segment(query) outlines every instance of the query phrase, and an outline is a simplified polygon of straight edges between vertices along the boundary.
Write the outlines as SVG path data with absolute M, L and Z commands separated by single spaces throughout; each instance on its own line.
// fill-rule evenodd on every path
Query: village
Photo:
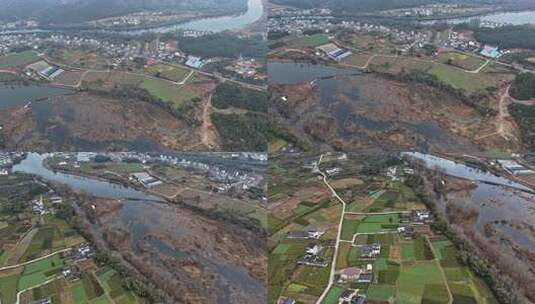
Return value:
M 125 39 L 121 42 L 108 38 L 99 38 L 90 36 L 57 33 L 43 34 L 16 34 L 0 35 L 0 56 L 9 54 L 17 50 L 25 49 L 40 52 L 52 49 L 83 50 L 88 53 L 88 50 L 106 59 L 106 63 L 100 69 L 129 69 L 142 58 L 147 66 L 153 66 L 159 63 L 172 63 L 199 70 L 208 64 L 223 61 L 227 62 L 226 58 L 202 58 L 198 55 L 184 53 L 180 48 L 176 40 L 161 41 L 157 39 L 147 42 L 134 39 Z M 261 81 L 266 78 L 261 71 L 263 64 L 254 58 L 245 58 L 241 56 L 233 60 L 225 67 L 229 75 L 241 80 Z M 49 61 L 46 66 L 28 67 L 28 73 L 34 72 L 38 75 L 48 80 L 55 80 L 62 72 L 55 73 L 60 67 Z M 180 33 L 188 37 L 200 37 L 193 31 L 189 30 Z M 51 73 L 47 68 L 56 69 Z
M 4 236 L 0 242 L 0 300 L 4 303 L 35 303 L 46 304 L 57 303 L 61 293 L 72 293 L 80 301 L 89 301 L 97 298 L 122 300 L 131 303 L 138 303 L 133 293 L 123 287 L 123 277 L 108 264 L 97 260 L 97 249 L 69 223 L 71 198 L 66 198 L 47 185 L 32 177 L 13 173 L 12 174 L 0 176 L 0 230 Z M 16 153 L 1 153 L 2 165 L 6 168 L 6 158 L 10 166 L 19 162 L 23 155 Z
M 304 303 L 324 303 L 341 304 L 391 302 L 405 299 L 409 303 L 419 303 L 431 298 L 440 301 L 455 298 L 461 294 L 484 302 L 493 299 L 493 295 L 470 270 L 455 258 L 458 254 L 452 241 L 436 230 L 437 218 L 416 190 L 415 183 L 419 178 L 414 162 L 410 162 L 408 158 L 388 155 L 381 159 L 362 153 L 327 153 L 314 157 L 305 153 L 291 156 L 277 155 L 273 161 L 277 164 L 273 172 L 275 187 L 269 192 L 271 224 L 268 240 L 270 263 L 269 279 L 271 292 L 267 303 L 287 304 Z M 471 290 L 478 289 L 477 293 L 467 292 L 467 288 L 456 285 L 460 277 L 452 278 L 449 273 L 460 270 L 466 271 L 462 279 Z M 514 162 L 493 160 L 497 170 L 505 169 L 514 170 L 519 165 Z M 300 181 L 298 186 L 293 179 L 298 176 Z M 430 284 L 434 286 L 431 291 L 427 288 Z
M 351 64 L 351 60 L 342 61 L 352 53 L 366 51 L 377 54 L 401 56 L 415 56 L 420 57 L 432 50 L 435 56 L 452 51 L 464 52 L 469 55 L 484 59 L 498 60 L 504 55 L 525 50 L 501 48 L 497 45 L 482 44 L 469 35 L 469 31 L 458 31 L 454 29 L 456 25 L 448 25 L 444 24 L 438 27 L 430 23 L 427 27 L 417 26 L 408 26 L 402 22 L 396 25 L 386 25 L 377 20 L 355 17 L 348 19 L 338 16 L 327 9 L 303 10 L 274 8 L 273 13 L 268 20 L 268 30 L 273 37 L 289 35 L 281 41 L 288 40 L 288 49 L 295 45 L 313 46 L 327 56 L 323 58 Z M 400 16 L 413 15 L 431 16 L 436 12 L 446 14 L 455 8 L 455 5 L 442 5 L 438 4 L 427 7 L 400 10 Z M 507 23 L 500 23 L 478 20 L 478 26 L 485 28 L 496 28 L 507 26 Z M 347 52 L 342 56 L 332 56 L 336 52 L 323 51 L 324 45 L 319 44 L 328 41 L 330 48 L 336 47 Z M 347 43 L 342 37 L 351 32 L 355 37 L 354 43 Z M 373 49 L 369 43 L 370 49 L 366 49 L 366 43 L 371 37 L 378 42 Z M 358 43 L 359 38 L 364 41 L 364 45 Z M 381 13 L 392 14 L 391 10 Z M 301 42 L 292 42 L 292 40 L 302 40 Z M 508 61 L 502 65 L 510 66 Z M 528 66 L 519 69 L 533 68 Z M 298 37 L 309 37 L 308 39 Z

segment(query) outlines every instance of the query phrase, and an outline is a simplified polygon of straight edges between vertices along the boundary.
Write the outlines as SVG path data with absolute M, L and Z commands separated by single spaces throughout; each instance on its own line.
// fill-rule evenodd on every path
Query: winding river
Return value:
M 68 186 L 73 190 L 77 192 L 84 192 L 97 197 L 115 199 L 128 199 L 135 200 L 158 201 L 163 201 L 160 198 L 132 188 L 100 180 L 64 173 L 51 171 L 43 165 L 43 161 L 52 155 L 48 154 L 28 153 L 26 158 L 21 162 L 13 167 L 13 172 L 19 172 L 36 175 L 47 181 L 63 184 Z
M 226 31 L 243 29 L 261 18 L 264 12 L 264 8 L 262 0 L 248 0 L 248 7 L 246 13 L 217 17 L 203 18 L 186 22 L 161 26 L 142 28 L 144 29 L 125 29 L 109 30 L 99 29 L 75 30 L 77 31 L 110 33 L 136 35 L 151 33 L 163 33 L 174 32 L 178 30 L 187 30 L 211 32 L 216 33 Z M 69 32 L 69 29 L 59 30 L 38 29 L 27 29 L 0 31 L 1 34 L 43 33 L 52 32 Z

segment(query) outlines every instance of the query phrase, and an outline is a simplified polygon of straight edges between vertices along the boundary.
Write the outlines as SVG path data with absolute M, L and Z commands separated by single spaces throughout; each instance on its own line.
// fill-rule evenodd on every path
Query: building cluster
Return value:
M 46 62 L 42 60 L 37 62 L 36 62 L 27 66 L 26 69 L 26 74 L 29 76 L 33 75 L 35 76 L 42 77 L 48 80 L 53 80 L 59 76 L 64 72 L 64 70 L 56 66 L 51 65 Z
M 13 166 L 20 160 L 25 157 L 25 153 L 19 152 L 1 152 L 0 150 L 0 175 L 9 175 Z M 0 130 L 1 132 L 2 128 L 0 125 Z
M 327 267 L 328 263 L 326 259 L 322 256 L 323 248 L 320 244 L 311 244 L 305 248 L 305 252 L 303 256 L 297 259 L 297 264 L 302 265 L 316 267 Z
M 351 32 L 367 34 L 381 34 L 386 36 L 393 42 L 399 44 L 405 44 L 409 47 L 413 46 L 417 46 L 421 47 L 430 41 L 432 34 L 428 31 L 416 31 L 414 30 L 408 31 L 388 26 L 350 20 L 334 21 L 332 17 L 321 15 L 315 16 L 295 16 L 277 17 L 269 18 L 268 23 L 268 28 L 270 32 L 281 32 L 291 34 L 302 34 L 308 32 L 322 32 L 327 33 L 334 32 L 338 30 L 350 30 Z
M 252 58 L 248 59 L 241 56 L 231 65 L 225 68 L 228 70 L 238 75 L 243 78 L 251 79 L 256 80 L 266 80 L 266 75 L 262 73 L 259 73 L 259 69 L 262 68 L 262 64 L 257 61 L 256 59 Z
M 53 46 L 65 48 L 73 48 L 94 49 L 104 56 L 116 59 L 116 60 L 123 59 L 140 55 L 141 49 L 138 43 L 134 41 L 130 42 L 115 42 L 104 39 L 99 39 L 88 37 L 84 37 L 76 35 L 60 34 L 51 34 L 47 35 L 43 34 L 30 33 L 26 34 L 22 33 L 18 34 L 0 35 L 0 55 L 8 53 L 17 48 L 21 47 L 25 47 L 37 50 L 49 46 Z
M 340 283 L 371 283 L 373 276 L 373 264 L 367 264 L 365 268 L 357 267 L 351 267 L 345 268 L 341 270 L 337 273 L 338 281 Z
M 404 167 L 400 168 L 396 166 L 390 166 L 392 167 L 388 167 L 386 172 L 386 176 L 393 181 L 397 181 L 404 182 L 407 176 L 414 175 L 414 171 L 412 168 Z
M 431 4 L 427 5 L 419 6 L 408 8 L 391 10 L 384 12 L 388 15 L 392 17 L 434 17 L 449 16 L 460 13 L 459 6 L 458 4 Z
M 325 232 L 312 225 L 309 225 L 300 230 L 288 232 L 287 237 L 289 239 L 319 239 Z
M 0 32 L 3 31 L 13 30 L 22 28 L 27 29 L 37 28 L 39 25 L 38 21 L 29 19 L 27 20 L 19 20 L 11 22 L 0 22 Z
M 497 160 L 496 163 L 497 164 L 505 170 L 511 174 L 516 176 L 525 175 L 531 175 L 535 174 L 535 171 L 521 164 L 514 160 Z
M 405 224 L 429 224 L 433 222 L 434 218 L 433 214 L 428 210 L 424 209 L 422 210 L 413 210 L 409 213 L 404 213 L 400 214 L 400 222 L 402 225 Z
M 252 188 L 262 188 L 265 183 L 263 175 L 258 173 L 233 166 L 229 166 L 219 163 L 214 163 L 211 159 L 200 157 L 190 157 L 186 155 L 159 154 L 149 153 L 126 152 L 118 153 L 103 153 L 80 152 L 76 153 L 55 153 L 54 155 L 62 159 L 57 163 L 59 167 L 71 165 L 76 168 L 80 167 L 82 163 L 94 161 L 98 157 L 103 157 L 112 162 L 138 162 L 148 169 L 151 164 L 162 164 L 179 167 L 204 175 L 211 181 L 217 184 L 216 187 L 218 192 L 227 192 L 233 190 L 242 191 L 246 191 Z M 161 182 L 146 172 L 138 172 L 130 175 L 130 179 L 141 184 L 145 187 L 150 188 L 161 184 Z M 253 161 L 262 163 L 266 161 L 266 155 L 262 153 L 223 153 L 219 154 L 222 158 L 238 158 L 246 160 L 252 159 Z
M 49 214 L 50 213 L 50 209 L 49 208 L 45 206 L 42 195 L 39 199 L 35 199 L 31 201 L 30 202 L 30 207 L 34 213 L 41 215 Z
M 381 249 L 381 244 L 375 243 L 371 244 L 359 245 L 360 257 L 366 259 L 375 259 L 380 255 Z
M 156 178 L 145 172 L 137 172 L 139 173 L 134 173 L 130 175 L 130 179 L 131 181 L 135 181 L 141 184 L 145 187 L 148 188 L 152 188 L 162 184 L 162 183 L 163 182 Z
M 319 54 L 322 54 L 333 60 L 340 61 L 349 56 L 352 54 L 349 50 L 340 47 L 333 43 L 326 43 L 328 44 L 321 45 L 315 48 L 319 51 Z
M 87 243 L 82 243 L 72 248 L 70 252 L 70 258 L 71 258 L 76 262 L 80 262 L 94 257 L 96 253 L 95 249 L 89 244 Z
M 94 23 L 105 26 L 121 27 L 122 26 L 137 26 L 147 24 L 152 24 L 160 21 L 164 13 L 160 11 L 141 11 L 122 16 L 108 18 L 95 21 Z
M 50 192 L 45 196 L 41 195 L 38 199 L 34 199 L 29 202 L 28 206 L 34 213 L 39 215 L 54 214 L 57 209 L 57 207 L 63 203 L 63 198 L 59 196 L 55 195 L 54 191 L 50 189 Z

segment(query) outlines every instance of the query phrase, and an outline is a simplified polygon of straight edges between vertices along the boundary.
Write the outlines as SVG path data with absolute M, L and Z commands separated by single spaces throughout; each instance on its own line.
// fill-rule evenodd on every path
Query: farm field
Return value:
M 353 33 L 346 33 L 340 38 L 344 45 L 348 46 L 359 51 L 363 51 L 370 52 L 377 54 L 391 54 L 395 53 L 396 47 L 392 42 L 385 38 L 367 34 Z
M 113 271 L 107 264 L 99 264 L 89 256 L 81 258 L 76 248 L 87 245 L 87 240 L 78 233 L 64 218 L 60 218 L 56 213 L 35 214 L 30 208 L 12 209 L 8 206 L 27 206 L 27 202 L 37 200 L 43 203 L 44 208 L 61 208 L 65 201 L 52 203 L 52 196 L 48 190 L 35 182 L 31 177 L 15 174 L 0 178 L 0 203 L 3 207 L 0 211 L 0 303 L 15 303 L 19 294 L 20 303 L 24 304 L 49 298 L 54 303 L 85 303 L 89 304 L 138 303 L 137 298 L 128 290 L 123 287 L 125 279 L 117 273 L 114 277 L 115 290 L 114 294 L 118 301 L 113 302 L 93 273 L 102 269 Z M 63 273 L 64 269 L 79 269 L 81 276 L 68 279 Z
M 300 49 L 319 46 L 320 45 L 328 43 L 330 41 L 328 36 L 324 34 L 316 34 L 312 35 L 309 35 L 297 37 L 298 38 L 292 37 L 289 39 L 285 39 L 284 43 L 287 48 Z
M 436 76 L 440 80 L 447 84 L 448 84 L 457 89 L 461 89 L 465 91 L 470 94 L 487 88 L 492 86 L 494 82 L 490 77 L 483 74 L 473 74 L 465 72 L 454 67 L 449 66 L 444 64 L 435 64 L 429 71 L 429 73 Z
M 9 54 L 4 56 L 0 56 L 0 68 L 6 68 L 24 66 L 39 60 L 39 57 L 35 51 L 23 51 L 25 52 L 15 53 Z
M 443 53 L 438 56 L 438 62 L 444 63 L 456 66 L 469 71 L 475 70 L 484 64 L 485 60 L 481 59 L 481 58 L 466 54 L 455 52 L 446 52 L 448 53 Z
M 183 81 L 190 72 L 188 69 L 176 66 L 169 65 L 165 64 L 155 64 L 157 65 L 152 65 L 145 68 L 144 72 L 150 75 L 167 79 L 172 81 L 179 82 Z
M 109 64 L 108 59 L 101 56 L 94 52 L 90 52 L 82 50 L 70 49 L 49 49 L 46 54 L 55 62 L 72 67 L 84 69 L 101 70 L 107 69 Z
M 319 297 L 323 296 L 322 304 L 338 303 L 342 294 L 349 289 L 366 298 L 371 303 L 451 303 L 497 303 L 487 286 L 466 266 L 459 261 L 456 249 L 448 239 L 434 233 L 428 221 L 419 219 L 415 214 L 431 214 L 411 187 L 404 183 L 404 179 L 412 173 L 402 164 L 391 165 L 387 172 L 397 172 L 395 177 L 388 176 L 384 167 L 371 178 L 357 169 L 364 162 L 373 163 L 373 158 L 354 160 L 349 155 L 349 160 L 339 161 L 334 157 L 325 161 L 324 168 L 338 166 L 345 173 L 329 178 L 329 183 L 345 201 L 351 200 L 351 210 L 346 209 L 342 224 L 334 275 L 334 282 L 328 291 L 325 283 L 329 278 L 332 259 L 324 266 L 314 265 L 299 265 L 296 261 L 302 258 L 305 250 L 314 244 L 324 249 L 317 256 L 323 258 L 330 257 L 337 234 L 341 208 L 340 204 L 332 202 L 326 207 L 315 208 L 314 204 L 291 200 L 301 196 L 300 191 L 310 186 L 301 166 L 293 164 L 296 168 L 290 168 L 287 163 L 278 164 L 279 159 L 275 159 L 275 200 L 276 210 L 285 206 L 292 209 L 292 216 L 282 217 L 271 214 L 270 226 L 277 227 L 270 231 L 268 242 L 269 251 L 268 272 L 269 294 L 268 303 L 275 303 L 278 298 L 291 298 L 300 303 L 315 303 Z M 323 232 L 318 238 L 289 238 L 295 231 L 305 231 L 309 229 L 317 229 Z M 344 277 L 345 273 L 355 269 L 369 275 L 369 281 Z M 369 253 L 370 248 L 375 248 L 376 253 Z M 293 193 L 289 200 L 286 193 Z

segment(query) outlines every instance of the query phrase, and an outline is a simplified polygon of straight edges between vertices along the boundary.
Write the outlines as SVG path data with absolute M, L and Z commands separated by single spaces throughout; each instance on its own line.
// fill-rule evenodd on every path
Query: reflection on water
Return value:
M 420 23 L 426 24 L 441 23 L 445 22 L 449 23 L 454 24 L 464 23 L 474 19 L 478 19 L 481 21 L 498 23 L 515 25 L 534 24 L 535 22 L 535 11 L 522 11 L 518 12 L 503 12 L 471 17 L 460 18 L 444 19 L 428 21 L 424 21 Z
M 185 248 L 181 249 L 177 248 L 153 236 L 157 235 L 164 236 L 172 240 L 176 240 L 187 237 L 191 232 L 176 222 L 171 222 L 167 220 L 160 220 L 165 217 L 164 213 L 177 212 L 173 206 L 159 204 L 151 202 L 127 201 L 121 209 L 117 221 L 113 224 L 118 228 L 129 227 L 132 242 L 131 247 L 134 252 L 139 253 L 141 248 L 149 245 L 152 250 L 156 250 L 158 253 L 171 258 L 191 260 L 201 264 L 209 272 L 217 275 L 223 279 L 216 281 L 218 303 L 230 303 L 231 289 L 238 288 L 251 294 L 257 294 L 260 296 L 265 296 L 265 288 L 262 283 L 251 277 L 245 269 L 213 256 L 208 257 L 204 255 L 196 254 Z
M 209 272 L 222 279 L 216 279 L 217 303 L 226 304 L 231 302 L 232 291 L 238 289 L 260 297 L 266 298 L 266 290 L 263 283 L 258 281 L 250 276 L 245 268 L 239 267 L 220 258 L 211 256 L 192 253 L 185 249 L 177 248 L 165 241 L 166 240 L 177 241 L 188 236 L 191 232 L 179 222 L 170 220 L 169 215 L 181 211 L 175 206 L 161 203 L 161 199 L 131 188 L 89 178 L 62 173 L 56 173 L 44 167 L 42 162 L 51 155 L 47 154 L 28 153 L 27 157 L 19 164 L 13 167 L 13 171 L 37 175 L 45 180 L 67 185 L 75 191 L 84 192 L 98 197 L 116 199 L 120 199 L 122 203 L 116 218 L 110 224 L 110 229 L 127 229 L 130 235 L 132 252 L 138 254 L 143 246 L 149 246 L 150 250 L 164 256 L 179 259 L 188 259 L 201 264 Z M 164 236 L 162 241 L 156 236 Z M 199 158 L 206 157 L 199 154 Z
M 184 29 L 200 31 L 219 32 L 230 30 L 235 30 L 242 29 L 255 22 L 261 18 L 264 10 L 262 0 L 248 0 L 248 7 L 246 12 L 242 14 L 227 16 L 207 18 L 203 18 L 188 22 L 179 24 L 175 24 L 155 27 L 139 29 L 109 30 L 86 30 L 86 32 L 94 32 L 113 33 L 137 35 L 152 33 L 166 33 Z M 33 33 L 42 33 L 53 32 L 49 30 L 39 29 L 24 29 L 22 30 L 14 30 L 0 31 L 0 34 Z M 60 32 L 63 30 L 53 30 L 56 32 Z
M 73 190 L 79 192 L 84 192 L 94 196 L 103 198 L 120 199 L 126 198 L 142 200 L 162 201 L 162 199 L 128 187 L 90 178 L 52 171 L 43 166 L 43 161 L 51 155 L 46 154 L 28 153 L 26 158 L 19 164 L 13 167 L 13 171 L 36 175 L 48 181 L 67 185 Z
M 248 8 L 246 13 L 235 16 L 227 16 L 211 18 L 206 18 L 192 21 L 176 26 L 180 29 L 187 29 L 201 31 L 219 32 L 229 30 L 235 30 L 243 28 L 255 22 L 262 17 L 264 11 L 262 0 L 248 0 Z
M 270 83 L 279 84 L 295 84 L 312 81 L 321 78 L 330 77 L 340 75 L 350 75 L 359 74 L 357 70 L 339 68 L 318 64 L 314 64 L 306 62 L 287 62 L 273 61 L 268 63 L 268 75 Z
M 421 152 L 405 152 L 401 154 L 423 161 L 426 167 L 433 169 L 437 168 L 441 170 L 445 173 L 452 176 L 468 179 L 474 181 L 494 183 L 522 190 L 531 191 L 531 189 L 521 184 L 512 181 L 503 177 L 495 175 L 492 173 L 483 171 L 479 169 L 471 167 L 446 159 L 432 155 L 420 153 Z
M 438 207 L 445 212 L 447 204 L 453 204 L 464 209 L 469 209 L 477 211 L 477 218 L 474 224 L 476 229 L 484 235 L 490 230 L 495 230 L 518 245 L 535 251 L 535 237 L 532 232 L 535 227 L 535 216 L 534 212 L 535 202 L 535 194 L 529 188 L 499 176 L 449 160 L 435 156 L 416 152 L 406 152 L 402 154 L 424 161 L 425 166 L 430 169 L 438 169 L 449 175 L 474 181 L 476 187 L 470 190 L 449 192 L 438 201 Z
M 51 87 L 43 86 L 10 86 L 0 85 L 0 111 L 11 107 L 25 105 L 30 102 L 47 98 L 60 95 L 64 95 L 73 93 L 73 91 L 68 89 L 62 88 Z

